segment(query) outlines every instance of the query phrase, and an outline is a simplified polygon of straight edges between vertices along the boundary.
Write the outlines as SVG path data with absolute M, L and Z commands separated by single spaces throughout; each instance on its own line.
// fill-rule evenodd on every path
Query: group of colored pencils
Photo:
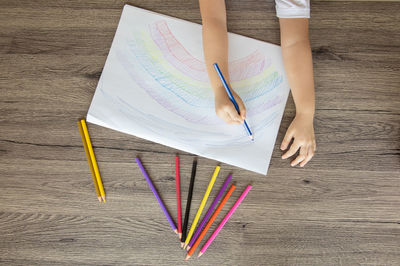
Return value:
M 181 242 L 181 246 L 188 251 L 185 260 L 188 260 L 193 254 L 206 234 L 235 189 L 237 187 L 233 184 L 231 185 L 228 191 L 223 198 L 222 197 L 232 178 L 232 174 L 228 176 L 223 184 L 214 200 L 196 230 L 196 227 L 210 194 L 220 170 L 220 166 L 216 167 L 214 172 L 208 185 L 194 219 L 188 232 L 187 231 L 195 178 L 196 174 L 197 164 L 196 160 L 193 161 L 192 171 L 187 199 L 186 208 L 183 225 L 183 227 L 181 221 L 181 206 L 180 183 L 179 158 L 177 155 L 175 159 L 176 187 L 178 225 L 178 229 L 175 225 L 173 220 L 148 175 L 139 158 L 136 158 L 136 161 L 165 215 L 173 231 L 178 235 Z M 205 252 L 227 222 L 246 196 L 252 187 L 251 185 L 248 185 L 218 226 L 211 236 L 202 247 L 197 257 L 199 257 Z M 221 202 L 217 205 L 221 198 L 222 198 Z
M 186 260 L 188 260 L 193 254 L 235 189 L 235 184 L 232 184 L 223 198 L 222 197 L 232 178 L 232 174 L 228 176 L 219 191 L 196 230 L 196 228 L 220 170 L 220 166 L 216 166 L 203 197 L 194 219 L 188 232 L 188 224 L 195 179 L 197 166 L 197 160 L 193 161 L 189 188 L 183 225 L 181 221 L 181 204 L 180 181 L 180 175 L 179 156 L 175 156 L 176 189 L 178 226 L 177 228 L 172 218 L 148 175 L 139 158 L 135 158 L 137 163 L 166 217 L 174 232 L 178 234 L 181 245 L 187 252 Z M 85 152 L 92 175 L 94 185 L 99 202 L 106 202 L 105 193 L 96 160 L 85 120 L 83 119 L 77 122 Z M 199 258 L 205 252 L 249 192 L 252 187 L 249 184 L 236 201 L 233 206 L 225 216 L 211 236 L 202 247 L 198 255 Z
M 86 123 L 84 119 L 81 119 L 81 120 L 77 122 L 86 155 L 88 161 L 89 167 L 91 171 L 94 185 L 99 202 L 106 202 L 105 193 L 101 178 L 94 153 L 90 139 Z

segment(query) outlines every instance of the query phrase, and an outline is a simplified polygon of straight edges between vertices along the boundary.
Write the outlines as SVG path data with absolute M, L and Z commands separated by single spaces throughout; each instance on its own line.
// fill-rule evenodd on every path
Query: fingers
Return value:
M 310 161 L 314 154 L 314 149 L 316 149 L 312 146 L 308 148 L 308 152 L 306 158 L 300 163 L 300 167 L 303 167 Z
M 235 97 L 237 103 L 239 107 L 240 115 L 241 119 L 244 121 L 246 118 L 246 108 L 241 98 L 239 97 Z
M 300 163 L 300 167 L 303 167 L 311 160 L 315 153 L 316 149 L 316 144 L 315 139 L 314 139 L 311 146 L 308 148 L 308 152 L 306 158 Z
M 291 162 L 291 166 L 293 167 L 300 163 L 301 162 L 307 157 L 308 147 L 303 146 L 301 147 L 300 148 L 300 152 L 298 156 L 297 155 L 296 159 Z
M 230 113 L 224 113 L 224 116 L 220 118 L 222 118 L 227 124 L 240 124 L 240 122 L 232 118 L 229 114 Z
M 304 167 L 312 158 L 314 156 L 315 150 L 315 146 L 313 143 L 312 145 L 304 146 L 300 146 L 300 152 L 298 156 L 291 163 L 292 167 L 297 165 L 300 164 L 300 167 Z M 298 150 L 298 146 L 293 143 L 291 147 L 288 152 L 283 155 L 282 158 L 285 159 L 293 155 Z M 293 145 L 294 146 L 296 147 L 292 149 Z
M 217 115 L 228 124 L 241 124 L 239 123 L 241 122 L 237 121 L 230 116 L 228 112 L 224 111 L 220 111 L 216 113 L 218 114 Z
M 294 133 L 292 130 L 288 129 L 282 142 L 281 145 L 280 149 L 282 150 L 286 150 L 290 142 L 293 137 Z
M 291 146 L 289 150 L 284 154 L 282 155 L 282 159 L 286 159 L 286 158 L 290 157 L 295 154 L 300 147 L 300 145 L 295 141 L 294 141 Z
M 229 115 L 231 119 L 235 122 L 243 123 L 243 119 L 242 118 L 238 113 L 236 109 L 233 104 L 231 104 L 226 106 L 225 108 L 225 112 Z
M 297 115 L 290 125 L 281 144 L 281 150 L 288 150 L 282 155 L 282 159 L 285 159 L 294 155 L 300 149 L 298 156 L 291 162 L 291 166 L 301 165 L 299 167 L 304 167 L 312 158 L 316 150 L 316 145 L 313 126 L 308 120 L 304 121 L 301 117 L 297 119 Z M 291 140 L 294 139 L 292 144 L 290 145 Z
M 228 120 L 230 120 L 226 123 L 230 124 L 234 124 L 239 125 L 241 124 L 241 122 L 233 118 L 228 114 L 227 116 L 229 117 Z
M 239 96 L 233 91 L 232 90 L 233 97 L 234 97 L 237 104 L 237 106 L 239 110 L 236 110 L 235 106 L 228 96 L 225 92 L 221 94 L 217 94 L 215 98 L 215 106 L 217 115 L 225 121 L 226 123 L 231 124 L 239 124 L 243 123 L 246 116 L 246 109 L 243 102 Z

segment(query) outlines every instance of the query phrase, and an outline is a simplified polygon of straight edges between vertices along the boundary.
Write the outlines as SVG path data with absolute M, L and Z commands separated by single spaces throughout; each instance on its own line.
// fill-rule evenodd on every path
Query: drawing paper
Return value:
M 213 93 L 209 81 L 203 57 L 201 25 L 162 15 L 131 6 L 125 5 L 115 36 L 87 116 L 87 121 L 102 126 L 175 148 L 266 175 L 288 95 L 289 88 L 283 67 L 280 47 L 275 45 L 235 34 L 229 33 L 229 74 L 232 87 L 244 101 L 247 109 L 247 120 L 256 141 L 251 142 L 242 125 L 228 125 L 215 114 Z

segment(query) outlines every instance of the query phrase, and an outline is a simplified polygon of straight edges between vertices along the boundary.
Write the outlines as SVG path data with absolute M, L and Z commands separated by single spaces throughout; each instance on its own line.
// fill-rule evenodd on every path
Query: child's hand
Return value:
M 282 159 L 285 159 L 295 154 L 300 147 L 300 152 L 296 159 L 291 162 L 291 166 L 295 166 L 300 163 L 300 166 L 303 167 L 312 158 L 314 154 L 316 149 L 316 145 L 314 133 L 313 122 L 313 115 L 296 115 L 288 129 L 284 138 L 281 145 L 281 150 L 286 150 L 293 137 L 294 140 L 290 147 L 288 151 L 282 155 Z
M 243 123 L 245 118 L 246 118 L 246 109 L 240 97 L 232 90 L 231 91 L 239 107 L 240 112 L 240 116 L 234 106 L 234 105 L 228 96 L 224 89 L 220 90 L 219 91 L 219 92 L 215 94 L 215 110 L 217 115 L 227 123 L 230 124 L 239 124 Z

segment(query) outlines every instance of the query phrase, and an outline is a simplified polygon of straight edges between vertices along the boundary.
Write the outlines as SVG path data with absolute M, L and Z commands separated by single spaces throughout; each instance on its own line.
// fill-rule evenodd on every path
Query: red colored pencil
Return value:
M 179 161 L 179 156 L 176 155 L 175 158 L 175 164 L 176 182 L 176 188 L 177 206 L 178 224 L 178 231 L 179 239 L 181 239 L 182 235 L 181 213 L 181 205 L 180 186 L 180 180 Z

